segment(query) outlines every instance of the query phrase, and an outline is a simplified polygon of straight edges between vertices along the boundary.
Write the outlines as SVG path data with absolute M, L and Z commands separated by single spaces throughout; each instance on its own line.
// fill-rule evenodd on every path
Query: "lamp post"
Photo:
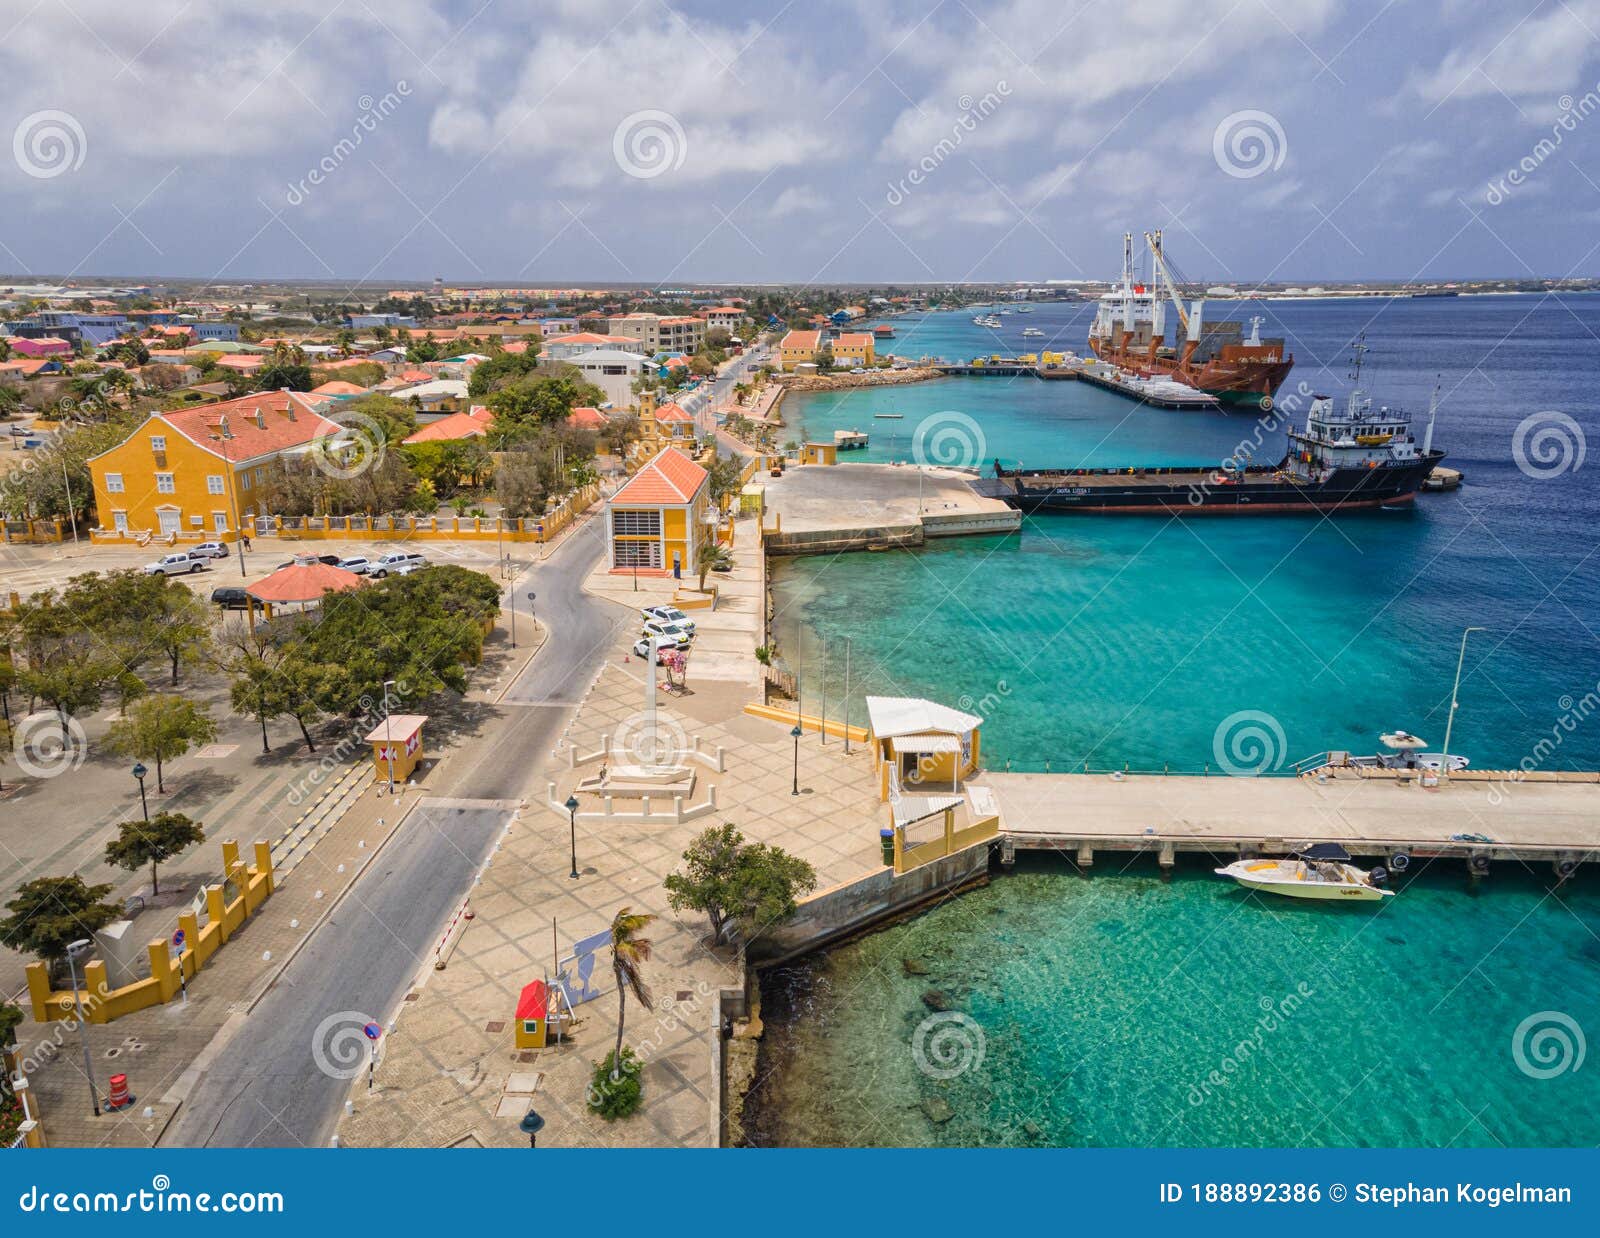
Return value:
M 513 650 L 517 649 L 515 626 L 515 594 L 513 586 L 508 592 L 510 615 L 510 643 Z
M 574 795 L 570 795 L 564 805 L 569 813 L 569 820 L 571 859 L 569 878 L 574 880 L 579 878 L 576 862 L 575 843 L 575 817 L 579 804 Z
M 85 1074 L 89 1086 L 94 1117 L 100 1116 L 97 1090 L 94 1081 L 86 1018 L 83 1008 L 82 997 L 78 981 L 76 964 L 78 957 L 92 948 L 92 940 L 81 939 L 68 944 L 67 956 L 73 988 L 77 1020 L 82 1040 Z
M 145 786 L 145 778 L 148 772 L 147 768 L 141 763 L 136 763 L 132 768 L 131 772 L 138 782 L 142 812 L 145 823 L 149 824 L 149 818 Z
M 392 715 L 389 702 L 389 691 L 396 681 L 386 680 L 383 685 L 384 692 L 385 736 L 385 747 L 388 764 L 388 793 L 392 796 L 394 792 L 394 779 L 395 755 L 392 740 Z
M 802 728 L 798 721 L 791 731 L 791 735 L 794 741 L 794 769 L 792 795 L 798 796 L 799 792 L 798 785 L 798 759 L 800 739 L 803 733 Z
M 519 1123 L 519 1130 L 529 1136 L 529 1148 L 537 1148 L 537 1134 L 546 1124 L 545 1119 L 534 1110 L 530 1108 Z
M 1459 706 L 1459 689 L 1468 637 L 1473 632 L 1482 632 L 1485 628 L 1469 626 L 1463 630 L 1457 667 L 1447 719 L 1446 731 L 1440 765 L 1440 773 L 1448 779 L 1449 773 L 1449 754 L 1454 718 Z
M 527 599 L 530 605 L 530 619 L 534 624 L 535 635 L 538 629 L 538 623 L 534 609 L 534 605 L 536 600 L 536 592 L 530 590 L 527 594 Z

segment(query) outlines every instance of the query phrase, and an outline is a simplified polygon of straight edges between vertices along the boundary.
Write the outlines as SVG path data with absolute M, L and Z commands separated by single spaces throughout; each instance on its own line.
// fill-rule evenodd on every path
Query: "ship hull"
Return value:
M 1213 361 L 1186 368 L 1175 357 L 1160 355 L 1151 358 L 1135 352 L 1123 352 L 1091 336 L 1087 344 L 1097 358 L 1130 370 L 1144 377 L 1156 377 L 1181 382 L 1217 399 L 1224 406 L 1254 410 L 1271 408 L 1273 399 L 1294 366 L 1293 359 Z
M 999 470 L 999 476 L 978 482 L 979 491 L 1026 513 L 1070 513 L 1112 515 L 1254 515 L 1296 513 L 1337 513 L 1408 507 L 1414 501 L 1423 480 L 1444 455 L 1439 451 L 1412 463 L 1376 469 L 1340 469 L 1320 482 L 1293 481 L 1276 469 L 1264 467 L 1248 470 L 1240 480 L 1218 483 L 1216 470 L 1176 468 L 1144 471 L 1138 475 L 1109 470 L 1070 472 Z

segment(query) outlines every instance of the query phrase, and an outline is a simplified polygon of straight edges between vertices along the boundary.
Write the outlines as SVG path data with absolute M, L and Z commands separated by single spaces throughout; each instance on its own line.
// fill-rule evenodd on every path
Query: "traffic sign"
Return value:
M 363 1033 L 369 1040 L 376 1041 L 380 1038 L 382 1031 L 381 1026 L 374 1022 L 369 1022 L 363 1026 Z

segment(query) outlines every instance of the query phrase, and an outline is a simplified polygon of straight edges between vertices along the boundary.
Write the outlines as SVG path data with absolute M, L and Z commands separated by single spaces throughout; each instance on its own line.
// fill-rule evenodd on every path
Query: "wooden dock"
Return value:
M 1431 788 L 1387 770 L 1260 778 L 1191 775 L 987 773 L 982 777 L 1000 808 L 1003 850 L 1047 849 L 1071 853 L 1082 867 L 1092 866 L 1096 852 L 1155 852 L 1165 868 L 1174 865 L 1177 852 L 1201 852 L 1224 864 L 1242 856 L 1283 854 L 1313 842 L 1338 842 L 1353 854 L 1402 870 L 1411 862 L 1444 857 L 1462 860 L 1473 875 L 1486 875 L 1497 860 L 1549 865 L 1560 879 L 1571 875 L 1582 864 L 1600 858 L 1600 774 L 1472 771 Z

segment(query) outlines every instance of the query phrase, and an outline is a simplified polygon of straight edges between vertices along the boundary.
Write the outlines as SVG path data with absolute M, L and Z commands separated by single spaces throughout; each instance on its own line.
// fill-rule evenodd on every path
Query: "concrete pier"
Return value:
M 1353 854 L 1402 870 L 1415 861 L 1448 856 L 1464 860 L 1474 877 L 1484 876 L 1500 860 L 1547 865 L 1562 880 L 1600 855 L 1600 773 L 1549 774 L 1542 780 L 1516 781 L 1518 774 L 1477 771 L 1431 788 L 1392 777 L 1259 777 L 1001 773 L 984 775 L 1000 810 L 1002 836 L 1015 850 L 1048 849 L 1075 854 L 1081 866 L 1098 851 L 1155 852 L 1164 868 L 1175 863 L 1177 852 L 1199 852 L 1231 860 L 1239 855 L 1281 854 L 1312 842 L 1338 842 Z

